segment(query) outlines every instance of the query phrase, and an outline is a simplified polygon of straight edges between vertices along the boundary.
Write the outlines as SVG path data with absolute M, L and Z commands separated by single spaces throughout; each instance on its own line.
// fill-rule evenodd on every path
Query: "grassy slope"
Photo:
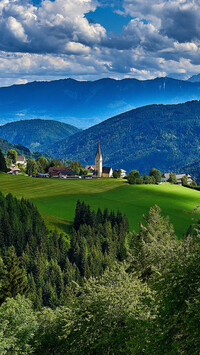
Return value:
M 183 232 L 187 230 L 191 223 L 194 216 L 192 212 L 195 207 L 200 204 L 200 192 L 184 188 L 180 186 L 175 186 L 167 184 L 163 185 L 152 185 L 130 186 L 126 184 L 124 180 L 103 179 L 101 180 L 68 180 L 68 181 L 48 179 L 38 179 L 19 176 L 11 176 L 4 174 L 0 174 L 0 191 L 6 194 L 10 192 L 17 197 L 24 197 L 31 200 L 38 207 L 49 227 L 56 227 L 67 232 L 71 221 L 73 220 L 75 207 L 77 199 L 83 200 L 90 205 L 94 209 L 101 208 L 118 209 L 127 214 L 130 224 L 131 229 L 138 230 L 138 224 L 142 219 L 142 215 L 147 212 L 152 205 L 157 204 L 161 207 L 164 215 L 168 215 L 175 228 L 177 235 L 181 236 Z

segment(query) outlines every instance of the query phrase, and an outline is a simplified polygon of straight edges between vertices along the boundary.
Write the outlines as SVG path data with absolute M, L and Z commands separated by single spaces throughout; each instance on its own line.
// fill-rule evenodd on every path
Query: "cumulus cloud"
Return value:
M 150 0 L 152 1 L 144 0 L 143 1 L 137 0 L 124 0 L 124 12 L 134 17 L 138 17 L 140 19 L 145 19 L 155 25 L 161 33 L 179 42 L 189 42 L 193 40 L 200 39 L 200 0 Z
M 49 0 L 44 0 L 39 7 L 33 6 L 31 3 L 20 0 L 10 1 L 3 0 L 0 6 L 0 49 L 5 50 L 38 53 L 68 53 L 71 47 L 74 54 L 74 48 L 82 48 L 79 53 L 83 52 L 83 46 L 92 45 L 100 42 L 106 35 L 106 30 L 99 24 L 90 24 L 84 15 L 90 11 L 94 11 L 97 5 L 96 1 L 92 0 L 56 0 L 53 2 Z M 73 46 L 68 43 L 74 42 Z
M 105 28 L 99 23 L 90 23 L 85 16 L 89 11 L 95 11 L 98 6 L 112 6 L 116 12 L 116 3 L 112 0 L 57 0 L 53 1 L 44 0 L 37 6 L 26 0 L 0 0 L 0 72 L 1 78 L 0 85 L 12 83 L 18 80 L 27 81 L 34 79 L 49 79 L 69 76 L 79 79 L 94 79 L 107 76 L 118 78 L 131 77 L 142 79 L 148 79 L 158 76 L 164 76 L 170 73 L 187 74 L 200 72 L 200 0 L 120 0 L 121 5 L 118 11 L 122 16 L 131 16 L 129 23 L 123 28 L 120 34 L 107 33 Z

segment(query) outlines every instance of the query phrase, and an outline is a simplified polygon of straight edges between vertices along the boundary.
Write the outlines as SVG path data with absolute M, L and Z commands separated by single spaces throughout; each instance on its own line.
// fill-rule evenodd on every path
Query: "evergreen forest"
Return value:
M 26 199 L 18 200 L 10 194 L 6 196 L 0 195 L 0 354 L 152 354 L 199 354 L 200 342 L 200 324 L 199 317 L 200 295 L 199 289 L 200 281 L 200 234 L 198 220 L 179 241 L 168 218 L 162 216 L 162 211 L 157 205 L 151 207 L 140 226 L 138 233 L 129 231 L 128 218 L 119 211 L 115 213 L 107 209 L 94 211 L 85 202 L 77 201 L 73 225 L 70 238 L 55 231 L 48 231 L 36 207 Z

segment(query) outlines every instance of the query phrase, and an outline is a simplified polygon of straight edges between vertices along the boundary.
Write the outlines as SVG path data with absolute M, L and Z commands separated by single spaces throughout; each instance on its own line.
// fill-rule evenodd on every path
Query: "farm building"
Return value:
M 182 180 L 183 176 L 187 176 L 188 180 L 188 184 L 191 184 L 194 180 L 189 174 L 185 174 L 184 173 L 180 174 L 176 174 L 177 182 L 180 185 L 182 185 Z M 168 181 L 170 177 L 170 173 L 164 173 L 162 176 L 162 182 L 166 182 Z

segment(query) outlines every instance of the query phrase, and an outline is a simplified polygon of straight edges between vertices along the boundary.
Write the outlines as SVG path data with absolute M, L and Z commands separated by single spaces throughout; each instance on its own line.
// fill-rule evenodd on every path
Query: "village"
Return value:
M 84 169 L 84 173 L 80 174 L 74 169 L 67 166 L 53 166 L 49 167 L 47 172 L 37 172 L 34 177 L 39 178 L 46 178 L 69 179 L 85 179 L 110 178 L 126 178 L 128 174 L 126 170 L 122 168 L 117 169 L 113 170 L 113 168 L 109 166 L 103 166 L 103 159 L 100 146 L 100 142 L 98 141 L 96 153 L 95 158 L 95 165 L 86 165 Z M 187 181 L 187 185 L 195 184 L 195 181 L 191 175 L 184 173 L 173 173 L 169 172 L 167 173 L 163 173 L 160 183 L 171 182 L 171 173 L 174 177 L 175 183 L 179 185 L 183 185 L 183 180 L 185 177 Z M 8 174 L 17 175 L 21 172 L 22 168 L 26 169 L 27 165 L 27 160 L 25 156 L 21 155 L 17 155 L 16 162 L 11 164 L 8 169 Z M 4 158 L 7 159 L 7 156 Z

